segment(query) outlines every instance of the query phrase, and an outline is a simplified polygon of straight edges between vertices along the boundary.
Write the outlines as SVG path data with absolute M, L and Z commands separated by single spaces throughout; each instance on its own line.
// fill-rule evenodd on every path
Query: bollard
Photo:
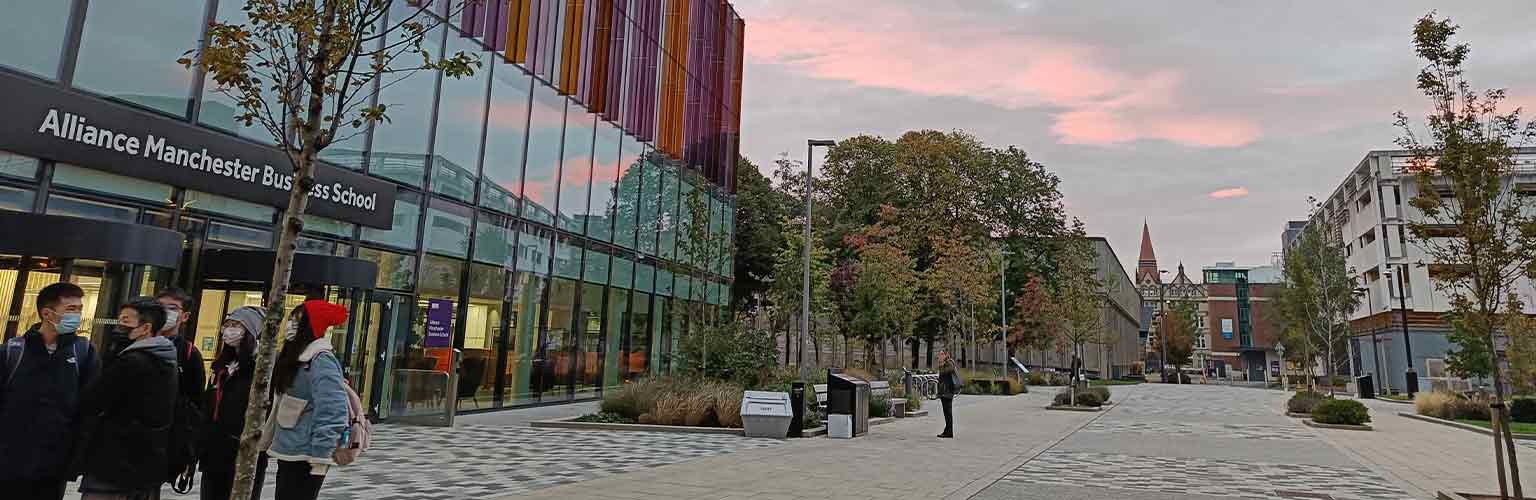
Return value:
M 793 416 L 790 425 L 788 433 L 788 437 L 795 438 L 803 437 L 803 426 L 805 406 L 805 384 L 802 382 L 793 382 L 790 394 L 791 406 Z

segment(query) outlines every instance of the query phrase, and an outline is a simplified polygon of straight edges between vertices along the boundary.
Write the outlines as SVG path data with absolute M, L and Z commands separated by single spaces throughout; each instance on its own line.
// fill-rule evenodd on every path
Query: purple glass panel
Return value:
M 463 9 L 460 15 L 460 24 L 459 28 L 461 37 L 479 37 L 483 35 L 483 11 L 482 0 L 464 0 Z
M 485 43 L 496 51 L 505 51 L 505 42 L 508 17 L 510 10 L 507 5 L 508 0 L 486 0 L 484 38 Z

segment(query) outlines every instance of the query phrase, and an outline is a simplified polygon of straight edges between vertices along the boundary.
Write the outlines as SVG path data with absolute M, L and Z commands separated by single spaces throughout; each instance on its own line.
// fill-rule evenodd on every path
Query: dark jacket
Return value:
M 203 356 L 192 341 L 182 336 L 178 335 L 173 337 L 168 337 L 172 342 L 176 350 L 176 359 L 179 369 L 179 393 L 200 408 L 204 408 L 202 396 L 205 385 L 208 381 L 205 373 Z
M 104 367 L 100 378 L 88 387 L 81 404 L 83 444 L 75 456 L 76 470 L 86 476 L 120 487 L 136 490 L 156 488 L 163 482 L 166 472 L 168 433 L 172 420 L 173 406 L 178 390 L 175 349 L 171 341 L 163 337 L 147 337 L 138 340 L 118 353 L 112 362 Z
M 947 399 L 952 398 L 957 394 L 958 390 L 957 380 L 958 378 L 953 365 L 942 368 L 939 374 L 939 397 Z
M 216 364 L 212 376 L 213 382 L 206 391 L 202 402 L 206 417 L 203 438 L 204 449 L 202 459 L 204 469 L 214 465 L 233 465 L 234 455 L 238 449 L 239 437 L 243 430 L 255 363 L 251 358 L 238 361 L 236 370 L 231 374 L 224 366 Z
M 97 355 L 88 340 L 73 334 L 60 335 L 54 353 L 48 354 L 40 332 L 34 329 L 24 334 L 21 354 L 16 362 L 14 376 L 10 371 L 9 348 L 0 343 L 0 480 L 63 479 L 68 477 L 69 452 L 73 447 L 78 424 L 77 417 L 81 395 L 98 372 Z

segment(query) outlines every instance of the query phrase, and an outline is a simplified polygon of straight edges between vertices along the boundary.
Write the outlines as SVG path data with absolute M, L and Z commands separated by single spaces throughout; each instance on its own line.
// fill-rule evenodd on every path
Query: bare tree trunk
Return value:
M 1498 476 L 1501 498 L 1508 496 L 1504 464 L 1504 452 L 1507 447 L 1509 462 L 1509 482 L 1513 486 L 1515 498 L 1524 499 L 1519 477 L 1518 463 L 1512 437 L 1509 430 L 1507 407 L 1504 403 L 1505 399 L 1503 372 L 1496 345 L 1494 322 L 1486 319 L 1483 322 L 1487 332 L 1485 343 L 1492 360 L 1492 369 L 1495 397 L 1491 410 L 1491 415 L 1494 419 L 1493 432 L 1496 460 L 1496 464 L 1499 469 Z M 1492 317 L 1493 313 L 1484 312 L 1484 318 Z M 1407 362 L 1412 363 L 1411 359 Z

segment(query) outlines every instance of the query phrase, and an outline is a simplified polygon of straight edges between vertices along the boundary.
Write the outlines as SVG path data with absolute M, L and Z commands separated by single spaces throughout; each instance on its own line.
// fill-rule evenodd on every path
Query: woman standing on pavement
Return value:
M 260 331 L 265 315 L 264 309 L 252 306 L 244 306 L 231 311 L 223 322 L 220 334 L 224 346 L 212 364 L 212 383 L 204 396 L 204 408 L 208 409 L 204 432 L 204 450 L 199 462 L 202 473 L 201 500 L 227 500 L 231 493 L 240 438 L 244 426 L 250 388 L 255 366 L 256 333 Z M 266 462 L 264 455 L 259 461 L 252 498 L 260 498 Z
M 274 497 L 278 500 L 316 500 L 329 468 L 338 465 L 333 455 L 340 443 L 348 442 L 350 402 L 340 364 L 326 335 L 327 329 L 347 321 L 347 309 L 324 300 L 307 300 L 295 310 L 286 328 L 286 340 L 277 359 L 273 376 L 275 429 L 268 454 L 278 462 Z
M 953 400 L 958 390 L 958 377 L 955 363 L 947 351 L 941 351 L 938 356 L 940 369 L 939 378 L 939 396 L 942 406 L 945 423 L 944 431 L 936 437 L 943 438 L 953 438 L 953 419 L 952 410 Z

